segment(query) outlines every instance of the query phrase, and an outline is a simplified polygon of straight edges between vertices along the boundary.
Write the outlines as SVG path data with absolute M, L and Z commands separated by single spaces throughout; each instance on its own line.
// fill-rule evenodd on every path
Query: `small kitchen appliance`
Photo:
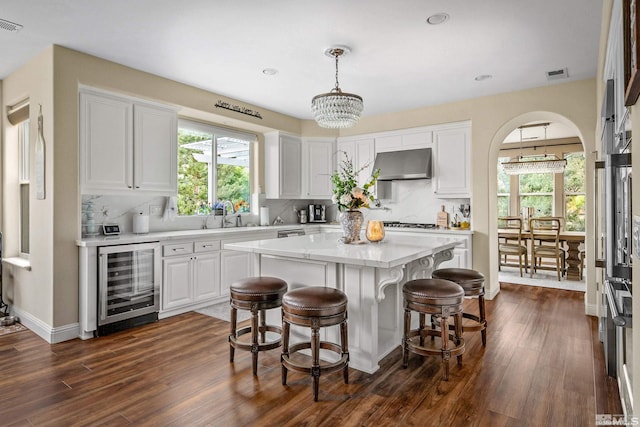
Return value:
M 304 224 L 308 222 L 308 214 L 306 210 L 299 210 L 298 212 L 299 222 L 302 224 Z
M 310 222 L 326 222 L 326 206 L 319 204 L 310 204 L 308 207 L 308 213 L 309 211 L 308 220 Z

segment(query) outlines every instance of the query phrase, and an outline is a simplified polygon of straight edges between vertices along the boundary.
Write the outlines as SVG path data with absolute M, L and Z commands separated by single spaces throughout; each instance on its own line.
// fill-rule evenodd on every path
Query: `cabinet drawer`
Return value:
M 198 241 L 194 243 L 194 251 L 197 253 L 208 252 L 220 250 L 221 246 L 220 240 L 208 240 L 206 241 Z
M 183 243 L 167 244 L 163 245 L 163 256 L 172 256 L 189 254 L 193 253 L 193 242 L 185 242 Z

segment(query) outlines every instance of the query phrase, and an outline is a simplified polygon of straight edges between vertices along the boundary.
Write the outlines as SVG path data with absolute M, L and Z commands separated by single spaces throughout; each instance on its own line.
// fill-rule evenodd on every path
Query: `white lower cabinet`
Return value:
M 221 291 L 223 295 L 228 295 L 230 286 L 233 283 L 243 278 L 253 276 L 252 271 L 251 254 L 249 253 L 229 250 L 226 250 L 221 252 Z
M 472 257 L 472 234 L 461 234 L 457 235 L 453 233 L 432 233 L 442 237 L 455 237 L 463 240 L 463 244 L 457 247 L 453 251 L 453 257 L 452 259 L 441 263 L 437 268 L 464 268 L 471 269 L 473 268 Z
M 437 268 L 468 268 L 466 261 L 467 250 L 454 249 L 453 255 L 452 259 L 441 263 Z
M 462 244 L 453 249 L 453 258 L 443 262 L 436 267 L 438 268 L 462 268 L 473 269 L 472 249 L 472 234 L 468 232 L 454 232 L 448 231 L 440 232 L 436 231 L 420 232 L 414 232 L 410 231 L 406 232 L 400 231 L 386 231 L 390 234 L 404 235 L 409 234 L 422 237 L 429 236 L 449 238 L 454 238 L 462 240 Z
M 226 243 L 276 238 L 276 231 L 243 232 L 239 236 L 222 240 L 204 239 L 178 241 L 167 241 L 163 243 L 161 309 L 158 317 L 164 318 L 229 300 L 229 286 L 234 282 L 253 275 L 253 259 L 250 253 L 222 249 Z
M 245 236 L 226 239 L 222 240 L 220 284 L 221 290 L 221 295 L 225 296 L 229 296 L 229 289 L 231 284 L 246 277 L 250 277 L 258 274 L 254 272 L 253 263 L 253 258 L 251 253 L 229 250 L 224 250 L 224 244 L 231 243 L 276 238 L 276 231 L 262 231 L 245 235 Z
M 220 281 L 220 240 L 188 241 L 163 245 L 163 278 L 161 302 L 161 318 L 195 309 L 212 303 L 221 296 Z

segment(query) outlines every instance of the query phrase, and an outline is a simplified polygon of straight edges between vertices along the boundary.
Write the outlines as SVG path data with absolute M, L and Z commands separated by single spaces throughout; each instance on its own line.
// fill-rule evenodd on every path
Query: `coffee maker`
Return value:
M 326 222 L 326 209 L 325 205 L 317 204 L 310 204 L 308 207 L 308 218 L 309 222 Z

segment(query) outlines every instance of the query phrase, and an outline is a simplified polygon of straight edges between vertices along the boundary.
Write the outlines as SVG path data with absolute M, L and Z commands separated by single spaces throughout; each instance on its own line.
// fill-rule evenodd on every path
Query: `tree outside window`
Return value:
M 250 155 L 251 135 L 244 138 L 231 132 L 185 120 L 180 123 L 178 133 L 178 211 L 179 215 L 208 215 L 214 210 L 222 211 L 225 202 L 230 200 L 236 212 L 250 212 Z
M 565 216 L 566 220 L 565 227 L 567 231 L 585 231 L 585 203 L 586 199 L 585 186 L 585 158 L 584 153 L 578 152 L 565 155 L 565 159 L 567 160 L 567 164 L 564 175 L 564 198 Z
M 554 173 L 534 173 L 527 174 L 519 175 L 519 203 L 520 210 L 525 207 L 533 207 L 535 210 L 535 216 L 553 216 L 554 180 Z M 531 158 L 532 160 L 539 158 Z
M 507 175 L 502 169 L 501 164 L 510 160 L 510 157 L 500 157 L 498 160 L 498 186 L 497 190 L 498 196 L 498 217 L 504 217 L 509 216 L 510 194 L 510 175 Z

